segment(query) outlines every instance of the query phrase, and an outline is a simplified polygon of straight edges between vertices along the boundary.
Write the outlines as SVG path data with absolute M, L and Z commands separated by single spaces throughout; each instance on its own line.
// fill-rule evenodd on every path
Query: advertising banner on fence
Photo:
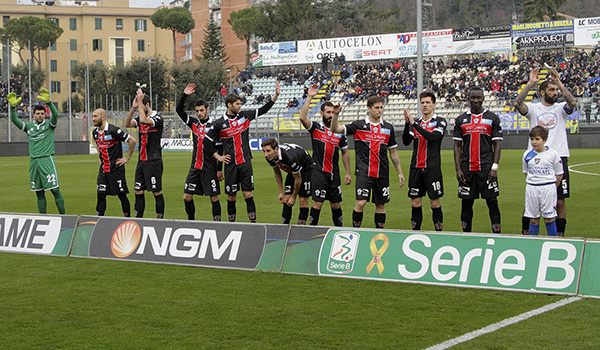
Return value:
M 68 255 L 77 222 L 77 216 L 73 216 L 61 215 L 63 216 L 0 213 L 0 252 L 28 253 L 66 256 Z
M 395 34 L 381 34 L 381 35 L 320 39 L 298 41 L 298 64 L 320 63 L 323 57 L 327 56 L 332 60 L 336 54 L 344 53 L 346 61 L 369 60 L 373 60 L 397 57 L 396 52 L 397 47 Z
M 510 26 L 483 27 L 473 27 L 453 29 L 453 45 L 454 53 L 459 54 L 481 52 L 490 52 L 510 50 L 511 46 L 510 31 Z
M 287 65 L 297 63 L 298 57 L 297 49 L 295 41 L 289 41 L 287 42 L 280 42 L 262 43 L 258 44 L 258 54 L 260 58 L 256 59 L 256 64 L 252 64 L 255 66 Z
M 85 249 L 85 237 L 78 241 L 73 253 L 83 256 L 121 260 L 168 263 L 186 265 L 248 269 L 255 269 L 261 259 L 267 238 L 265 225 L 256 224 L 248 225 L 232 223 L 118 218 L 98 217 L 89 236 L 87 253 Z M 82 218 L 83 223 L 91 220 Z
M 517 23 L 511 25 L 511 37 L 533 36 L 563 34 L 573 34 L 574 26 L 573 20 L 569 19 L 564 20 L 560 20 L 540 22 Z
M 423 52 L 424 56 L 433 56 L 450 55 L 454 53 L 453 42 L 453 29 L 443 29 L 445 30 L 425 31 L 422 33 L 423 41 Z M 405 33 L 397 34 L 397 47 L 398 45 L 397 57 L 417 57 L 417 32 L 411 32 L 409 33 Z
M 578 295 L 600 298 L 600 269 L 597 267 L 600 266 L 600 241 L 586 241 L 585 246 L 585 252 L 582 267 L 581 277 Z
M 193 147 L 193 139 L 189 138 L 166 139 L 162 138 L 161 141 L 161 147 L 163 151 L 192 151 Z
M 568 34 L 554 34 L 550 35 L 528 36 L 512 37 L 512 50 L 527 49 L 540 49 L 561 48 L 567 46 L 572 46 L 574 43 L 574 38 L 572 33 Z
M 577 292 L 584 240 L 560 240 L 528 237 L 491 235 L 473 235 L 400 232 L 350 229 L 330 229 L 324 239 L 320 249 L 318 266 L 320 275 L 353 277 L 357 278 L 390 280 L 406 282 L 496 289 L 564 294 L 573 294 Z
M 595 17 L 592 18 L 575 19 L 574 34 L 575 38 L 573 43 L 577 46 L 595 46 L 600 44 L 600 17 Z

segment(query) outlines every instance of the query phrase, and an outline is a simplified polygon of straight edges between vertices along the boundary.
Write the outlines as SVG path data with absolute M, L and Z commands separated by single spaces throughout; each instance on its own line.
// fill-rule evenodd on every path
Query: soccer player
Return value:
M 435 115 L 436 99 L 435 94 L 431 91 L 424 91 L 419 96 L 423 118 L 415 120 L 408 110 L 404 110 L 405 124 L 403 135 L 403 143 L 406 147 L 413 141 L 413 151 L 410 168 L 408 195 L 411 199 L 412 214 L 411 223 L 413 230 L 420 230 L 423 218 L 422 209 L 422 198 L 427 193 L 430 199 L 434 227 L 436 231 L 441 231 L 443 227 L 443 213 L 441 207 L 440 199 L 443 195 L 443 182 L 440 153 L 441 144 L 447 125 L 446 119 Z
M 106 111 L 100 108 L 93 111 L 92 118 L 95 128 L 92 133 L 98 151 L 100 162 L 100 166 L 97 181 L 97 195 L 96 216 L 104 216 L 107 204 L 106 199 L 107 195 L 117 195 L 121 202 L 122 209 L 124 217 L 130 217 L 130 203 L 127 197 L 129 192 L 125 175 L 125 165 L 131 158 L 137 143 L 136 139 L 118 127 L 106 122 Z M 123 157 L 121 142 L 127 142 L 129 147 L 126 157 Z
M 190 82 L 186 87 L 182 96 L 176 108 L 177 113 L 184 123 L 190 127 L 193 137 L 193 150 L 191 167 L 186 179 L 183 198 L 187 215 L 189 220 L 195 220 L 195 207 L 193 199 L 193 194 L 209 196 L 212 206 L 213 221 L 221 221 L 221 208 L 218 196 L 220 193 L 219 181 L 223 180 L 222 163 L 217 164 L 216 160 L 212 155 L 205 152 L 203 145 L 203 140 L 206 134 L 212 127 L 213 121 L 209 116 L 208 102 L 201 100 L 196 102 L 194 107 L 197 118 L 188 116 L 184 109 L 184 105 L 188 96 L 194 93 L 196 85 Z
M 54 145 L 54 136 L 58 121 L 58 111 L 55 105 L 51 102 L 49 93 L 47 89 L 42 88 L 37 98 L 48 106 L 51 112 L 50 120 L 46 120 L 46 112 L 44 106 L 40 105 L 34 105 L 33 110 L 34 122 L 30 122 L 24 123 L 18 118 L 16 108 L 11 108 L 10 113 L 10 118 L 13 124 L 19 129 L 27 133 L 29 147 L 30 165 L 29 175 L 31 191 L 35 191 L 37 198 L 38 213 L 47 214 L 47 203 L 45 195 L 45 190 L 50 190 L 55 198 L 55 203 L 60 214 L 65 214 L 65 208 L 64 199 L 59 187 L 58 176 L 53 155 L 55 150 Z M 7 96 L 7 100 L 11 107 L 17 106 L 22 98 L 16 98 L 16 93 L 12 92 Z
M 313 168 L 311 178 L 311 186 L 313 205 L 310 211 L 309 221 L 310 225 L 318 225 L 321 210 L 325 200 L 329 200 L 332 212 L 332 219 L 335 226 L 343 226 L 343 218 L 341 206 L 342 192 L 339 165 L 339 150 L 341 150 L 343 163 L 346 173 L 344 181 L 346 185 L 351 184 L 350 165 L 350 159 L 346 137 L 340 133 L 336 134 L 331 131 L 331 122 L 334 111 L 334 105 L 330 102 L 322 103 L 320 111 L 322 122 L 313 122 L 307 117 L 311 101 L 318 91 L 318 85 L 314 84 L 309 87 L 305 102 L 300 112 L 300 121 L 311 135 L 313 155 Z
M 335 106 L 330 129 L 335 133 L 342 133 L 346 135 L 354 135 L 355 145 L 356 173 L 356 202 L 353 214 L 353 227 L 361 227 L 364 208 L 372 193 L 372 201 L 376 207 L 374 216 L 375 226 L 382 229 L 384 228 L 386 217 L 385 205 L 390 199 L 388 150 L 393 164 L 398 172 L 400 187 L 404 185 L 405 180 L 397 152 L 397 145 L 393 126 L 389 123 L 382 120 L 383 106 L 383 99 L 378 96 L 371 96 L 367 101 L 368 116 L 364 119 L 357 120 L 349 124 L 342 126 L 338 124 L 338 116 L 341 110 L 339 105 Z
M 150 100 L 149 96 L 143 93 L 141 89 L 138 89 L 132 106 L 126 118 L 125 127 L 137 127 L 139 131 L 140 144 L 139 149 L 139 160 L 136 168 L 134 192 L 135 194 L 135 215 L 140 218 L 144 216 L 145 204 L 144 189 L 152 192 L 155 199 L 156 217 L 161 220 L 164 216 L 165 204 L 162 188 L 162 180 L 163 166 L 161 148 L 161 138 L 163 131 L 163 120 L 162 116 L 150 108 Z M 139 116 L 133 119 L 133 114 L 137 110 Z
M 525 151 L 523 157 L 523 172 L 527 174 L 526 181 L 525 212 L 525 217 L 530 218 L 529 231 L 529 235 L 538 235 L 540 230 L 539 221 L 540 216 L 544 218 L 548 236 L 557 236 L 557 229 L 555 219 L 557 215 L 556 209 L 557 195 L 556 187 L 560 185 L 563 171 L 562 162 L 557 152 L 552 149 L 548 148 L 545 144 L 548 138 L 548 130 L 541 126 L 535 126 L 530 130 L 529 135 L 532 150 Z
M 493 233 L 501 233 L 501 218 L 497 198 L 499 191 L 497 179 L 498 164 L 501 152 L 502 131 L 499 117 L 494 113 L 483 108 L 484 95 L 482 88 L 474 87 L 468 93 L 468 99 L 471 109 L 456 118 L 454 132 L 454 158 L 457 177 L 459 182 L 458 197 L 462 199 L 461 218 L 463 232 L 471 232 L 472 228 L 473 208 L 474 200 L 480 196 L 486 200 L 489 211 Z
M 549 133 L 546 145 L 555 150 L 561 158 L 564 173 L 561 181 L 561 185 L 557 187 L 557 214 L 556 225 L 559 236 L 564 236 L 566 225 L 566 207 L 565 199 L 570 197 L 570 188 L 568 164 L 569 151 L 566 128 L 566 121 L 576 108 L 577 101 L 561 81 L 558 73 L 554 68 L 550 69 L 551 79 L 543 82 L 539 85 L 539 93 L 541 97 L 541 101 L 537 103 L 524 103 L 527 93 L 540 81 L 538 68 L 531 70 L 529 80 L 516 99 L 515 108 L 530 121 L 530 128 L 539 125 L 548 129 Z M 523 233 L 527 234 L 528 217 L 523 216 Z M 566 102 L 558 103 L 558 93 L 560 89 Z M 528 150 L 532 149 L 530 144 Z
M 246 203 L 247 211 L 250 222 L 256 222 L 256 208 L 252 192 L 254 188 L 253 171 L 251 162 L 252 156 L 249 143 L 249 130 L 250 122 L 259 116 L 268 112 L 274 104 L 280 94 L 280 84 L 277 80 L 275 93 L 270 101 L 258 109 L 241 111 L 242 101 L 238 95 L 230 94 L 225 100 L 227 110 L 224 116 L 216 120 L 213 124 L 213 128 L 207 133 L 203 142 L 208 153 L 213 155 L 218 161 L 225 163 L 225 192 L 228 196 L 227 203 L 228 218 L 230 222 L 236 221 L 236 201 L 238 189 L 242 190 Z M 223 155 L 219 155 L 215 145 L 220 141 L 223 145 Z
M 279 202 L 283 204 L 282 219 L 282 224 L 290 224 L 292 213 L 292 208 L 295 203 L 299 195 L 300 211 L 298 218 L 298 225 L 304 225 L 309 215 L 309 198 L 311 194 L 311 188 L 312 159 L 308 153 L 299 145 L 286 143 L 279 145 L 277 140 L 273 138 L 268 138 L 262 142 L 261 146 L 267 161 L 273 168 L 275 177 L 280 193 L 278 197 Z M 285 189 L 282 179 L 281 170 L 286 171 Z

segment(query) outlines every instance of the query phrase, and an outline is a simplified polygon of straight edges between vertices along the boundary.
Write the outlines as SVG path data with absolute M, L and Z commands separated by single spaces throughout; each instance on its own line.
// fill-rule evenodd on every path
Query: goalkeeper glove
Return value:
M 40 90 L 40 94 L 36 97 L 41 101 L 47 103 L 49 103 L 51 99 L 50 100 L 50 95 L 47 89 L 43 88 Z
M 17 100 L 15 92 L 11 92 L 7 97 L 7 101 L 8 101 L 11 107 L 15 107 L 21 101 L 21 97 L 20 96 Z

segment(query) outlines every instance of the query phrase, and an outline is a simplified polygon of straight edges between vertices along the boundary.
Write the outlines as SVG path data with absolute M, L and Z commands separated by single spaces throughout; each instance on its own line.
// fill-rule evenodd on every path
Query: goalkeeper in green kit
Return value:
M 27 133 L 29 145 L 30 165 L 30 184 L 31 190 L 36 192 L 39 213 L 46 214 L 46 204 L 45 191 L 49 190 L 53 193 L 58 210 L 60 214 L 65 214 L 65 210 L 64 199 L 59 188 L 58 177 L 54 159 L 54 135 L 58 120 L 58 110 L 50 101 L 50 96 L 48 90 L 42 89 L 37 98 L 48 106 L 51 112 L 50 120 L 46 120 L 46 112 L 44 106 L 40 105 L 33 106 L 33 112 L 34 122 L 30 122 L 24 123 L 19 119 L 15 108 L 11 108 L 10 118 L 17 128 Z M 21 100 L 21 98 L 16 99 L 16 94 L 13 92 L 8 95 L 8 101 L 11 107 L 15 107 Z

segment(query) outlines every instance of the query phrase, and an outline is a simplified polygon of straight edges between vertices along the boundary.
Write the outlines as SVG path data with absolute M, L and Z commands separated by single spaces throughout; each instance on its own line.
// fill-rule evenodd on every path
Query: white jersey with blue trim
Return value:
M 545 106 L 540 102 L 536 103 L 526 104 L 528 108 L 528 113 L 524 116 L 530 121 L 530 128 L 539 125 L 545 127 L 549 132 L 548 139 L 545 145 L 556 151 L 560 157 L 569 157 L 570 155 L 567 139 L 566 122 L 569 115 L 565 109 L 566 107 L 566 102 L 559 103 L 555 103 L 551 106 Z M 528 145 L 528 151 L 533 150 L 530 142 Z
M 532 185 L 539 185 L 555 183 L 557 175 L 563 175 L 563 167 L 561 159 L 557 152 L 551 149 L 546 146 L 546 151 L 539 153 L 535 152 L 533 149 L 529 151 L 525 151 L 523 157 L 523 173 L 527 174 L 526 183 Z

